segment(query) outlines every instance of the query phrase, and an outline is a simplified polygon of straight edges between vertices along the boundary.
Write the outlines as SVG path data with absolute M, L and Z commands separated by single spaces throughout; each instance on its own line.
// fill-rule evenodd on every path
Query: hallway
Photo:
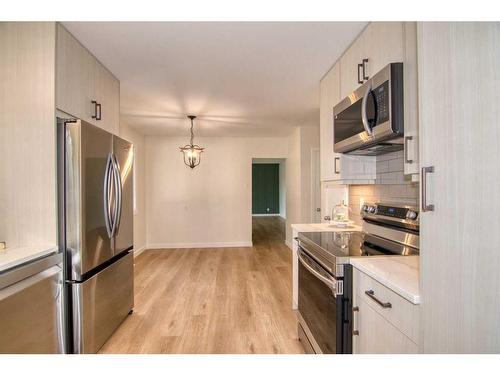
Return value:
M 100 353 L 302 353 L 302 347 L 297 338 L 296 318 L 291 306 L 292 257 L 290 249 L 284 244 L 285 221 L 278 217 L 253 217 L 253 248 L 227 248 L 147 250 L 136 258 L 135 279 L 135 309 L 103 347 Z

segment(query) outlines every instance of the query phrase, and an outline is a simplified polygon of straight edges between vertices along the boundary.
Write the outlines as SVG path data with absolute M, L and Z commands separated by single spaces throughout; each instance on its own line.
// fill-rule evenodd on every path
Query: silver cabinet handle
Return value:
M 421 196 L 422 206 L 421 211 L 423 212 L 434 211 L 434 204 L 428 204 L 427 201 L 427 174 L 430 173 L 434 173 L 434 166 L 430 166 L 428 167 L 422 167 L 421 174 Z
M 94 114 L 90 117 L 93 119 L 99 120 L 98 119 L 98 104 L 94 99 L 93 101 L 92 99 L 91 104 L 93 104 L 94 108 Z
M 367 87 L 363 96 L 361 107 L 361 114 L 363 126 L 365 130 L 369 136 L 373 136 L 373 131 L 370 127 L 367 115 L 367 111 L 366 109 L 368 98 L 372 89 L 372 86 L 370 82 L 367 86 Z
M 111 209 L 110 205 L 111 193 L 111 183 L 110 179 L 113 172 L 112 159 L 112 155 L 108 153 L 105 170 L 104 177 L 103 195 L 104 211 L 104 217 L 106 229 L 109 238 L 112 238 L 113 234 L 113 227 L 111 217 Z
M 368 80 L 369 78 L 370 77 L 366 75 L 366 63 L 368 63 L 368 58 L 366 58 L 362 60 L 362 64 L 363 80 Z
M 363 81 L 361 77 L 360 78 L 360 73 L 362 66 L 362 64 L 358 64 L 358 84 L 363 84 Z
M 120 225 L 121 220 L 122 200 L 122 191 L 121 176 L 119 166 L 115 155 L 112 156 L 113 162 L 113 172 L 115 188 L 116 193 L 115 194 L 115 206 L 114 219 L 112 231 L 112 236 L 116 236 L 118 232 Z
M 389 302 L 381 302 L 376 296 L 375 298 L 375 294 L 373 290 L 368 290 L 364 293 L 368 296 L 383 308 L 391 308 L 392 306 L 393 305 Z
M 102 116 L 101 118 L 102 112 L 101 107 L 101 103 L 97 103 L 96 106 L 96 115 L 95 119 L 98 120 L 102 120 Z
M 341 172 L 337 169 L 338 161 L 340 161 L 340 157 L 335 157 L 334 160 L 334 172 L 335 174 L 339 174 Z
M 410 164 L 411 164 L 413 163 L 413 159 L 409 159 L 408 155 L 408 151 L 409 141 L 413 140 L 413 136 L 405 136 L 404 141 L 404 145 L 405 163 Z

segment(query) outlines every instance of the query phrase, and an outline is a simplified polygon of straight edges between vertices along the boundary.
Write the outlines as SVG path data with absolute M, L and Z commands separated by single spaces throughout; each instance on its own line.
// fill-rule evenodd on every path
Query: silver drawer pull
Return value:
M 391 308 L 392 306 L 393 305 L 389 302 L 383 302 L 379 300 L 379 299 L 375 297 L 375 294 L 373 290 L 368 290 L 364 292 L 367 295 L 383 308 Z

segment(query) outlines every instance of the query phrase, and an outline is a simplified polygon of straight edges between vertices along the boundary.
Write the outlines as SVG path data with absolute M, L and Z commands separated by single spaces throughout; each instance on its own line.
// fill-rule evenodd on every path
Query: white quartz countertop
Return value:
M 337 227 L 327 223 L 307 223 L 303 224 L 291 224 L 292 229 L 298 232 L 335 232 L 352 231 L 361 231 L 361 227 L 356 225 L 348 226 L 344 228 Z
M 388 256 L 386 257 L 365 257 L 351 258 L 350 263 L 356 268 L 374 279 L 409 301 L 414 304 L 420 304 L 419 281 L 419 256 Z
M 19 247 L 7 248 L 0 251 L 0 272 L 4 271 L 10 268 L 15 267 L 22 264 L 27 262 L 44 256 L 53 253 L 57 252 L 57 247 L 53 245 L 42 245 L 38 246 L 33 246 Z

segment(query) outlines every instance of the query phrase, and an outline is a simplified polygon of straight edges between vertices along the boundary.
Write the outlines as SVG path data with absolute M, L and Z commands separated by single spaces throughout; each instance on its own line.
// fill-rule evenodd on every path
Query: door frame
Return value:
M 321 210 L 318 215 L 317 207 L 321 209 L 321 161 L 320 148 L 316 147 L 311 149 L 311 160 L 310 164 L 311 170 L 310 180 L 311 202 L 311 210 L 310 214 L 312 223 L 321 223 Z M 317 187 L 315 186 L 315 182 L 317 183 Z M 317 206 L 319 201 L 319 207 Z

